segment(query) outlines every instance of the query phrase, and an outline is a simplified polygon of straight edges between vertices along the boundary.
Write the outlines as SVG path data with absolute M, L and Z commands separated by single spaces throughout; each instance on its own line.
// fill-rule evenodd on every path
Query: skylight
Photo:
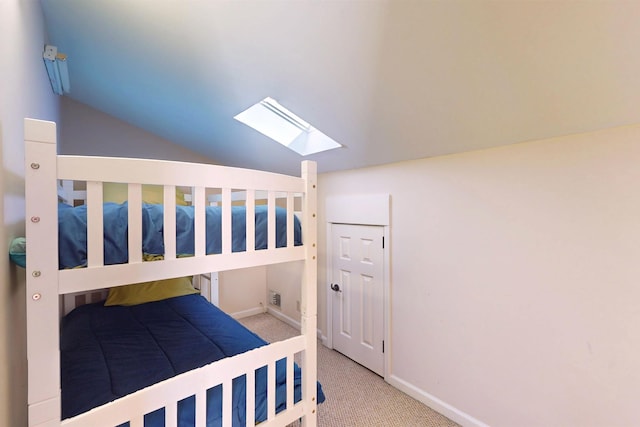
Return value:
M 343 146 L 318 130 L 271 98 L 268 97 L 233 117 L 237 120 L 303 156 L 341 147 Z

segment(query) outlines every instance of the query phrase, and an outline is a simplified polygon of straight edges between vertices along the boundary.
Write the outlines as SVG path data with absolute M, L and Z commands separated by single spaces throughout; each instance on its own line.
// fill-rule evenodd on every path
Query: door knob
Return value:
M 330 286 L 333 291 L 338 292 L 342 292 L 342 291 L 339 286 L 338 284 L 331 284 Z

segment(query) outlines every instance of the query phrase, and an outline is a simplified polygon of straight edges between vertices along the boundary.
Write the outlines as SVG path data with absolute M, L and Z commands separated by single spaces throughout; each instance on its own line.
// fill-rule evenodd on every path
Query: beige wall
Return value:
M 219 305 L 221 309 L 230 314 L 238 315 L 253 314 L 264 310 L 266 305 L 266 266 L 257 267 L 239 270 L 232 270 L 220 272 L 219 277 Z
M 640 125 L 521 144 L 499 148 L 323 175 L 319 179 L 320 202 L 319 313 L 321 329 L 326 327 L 324 198 L 336 194 L 391 193 L 391 325 L 392 337 L 390 378 L 425 401 L 439 399 L 470 424 L 475 420 L 494 426 L 632 426 L 640 424 L 636 402 L 640 389 L 640 286 L 640 191 Z
M 284 316 L 289 323 L 293 325 L 299 325 L 301 318 L 301 314 L 299 310 L 298 304 L 301 300 L 301 287 L 304 271 L 304 262 L 299 261 L 287 263 L 271 265 L 267 267 L 267 288 L 281 293 L 281 306 L 279 309 L 272 306 L 268 307 Z
M 4 249 L 0 262 L 0 425 L 21 427 L 27 424 L 26 368 L 25 271 L 8 262 L 8 247 L 13 238 L 24 235 L 24 176 L 23 119 L 27 117 L 57 121 L 59 112 L 59 98 L 52 93 L 42 59 L 42 53 L 46 39 L 40 2 L 33 0 L 1 0 L 0 6 L 0 161 L 2 172 L 0 184 L 2 188 L 0 240 Z

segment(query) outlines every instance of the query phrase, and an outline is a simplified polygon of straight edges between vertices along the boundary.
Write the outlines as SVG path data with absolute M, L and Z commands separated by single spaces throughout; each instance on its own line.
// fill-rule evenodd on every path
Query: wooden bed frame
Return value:
M 223 389 L 223 426 L 231 426 L 232 379 L 268 365 L 268 396 L 275 395 L 275 361 L 287 357 L 287 378 L 293 378 L 293 355 L 302 354 L 302 400 L 293 405 L 293 381 L 287 381 L 287 408 L 276 415 L 274 398 L 268 400 L 268 418 L 261 426 L 284 426 L 298 419 L 306 426 L 316 426 L 317 340 L 317 271 L 316 164 L 308 161 L 303 162 L 301 178 L 259 171 L 210 165 L 155 160 L 57 155 L 55 123 L 25 118 L 27 277 L 27 335 L 29 427 L 74 426 L 115 426 L 128 421 L 131 427 L 142 427 L 144 415 L 164 406 L 166 427 L 176 426 L 177 401 L 196 395 L 196 425 L 203 425 L 206 407 L 206 390 L 221 384 Z M 69 419 L 61 420 L 59 327 L 65 296 L 100 293 L 100 289 L 134 283 L 292 261 L 305 260 L 301 300 L 301 335 L 210 364 L 174 377 Z M 58 186 L 60 180 L 86 181 L 87 185 L 87 232 L 88 266 L 84 268 L 58 270 L 58 235 L 57 222 Z M 130 260 L 125 264 L 103 266 L 102 182 L 128 183 Z M 253 212 L 256 191 L 267 191 L 269 213 L 268 249 L 254 251 L 254 221 L 246 221 L 247 251 L 231 252 L 231 200 L 232 190 L 245 190 L 247 212 Z M 164 185 L 164 230 L 173 230 L 164 234 L 165 255 L 162 261 L 146 262 L 142 261 L 141 184 Z M 195 211 L 195 256 L 176 258 L 175 207 L 175 186 L 193 187 L 193 204 Z M 222 254 L 205 255 L 205 188 L 221 188 L 222 212 Z M 275 248 L 275 197 L 282 192 L 287 194 L 288 247 Z M 293 246 L 293 202 L 295 194 L 302 194 L 303 246 Z M 254 425 L 254 375 L 247 375 L 247 425 Z

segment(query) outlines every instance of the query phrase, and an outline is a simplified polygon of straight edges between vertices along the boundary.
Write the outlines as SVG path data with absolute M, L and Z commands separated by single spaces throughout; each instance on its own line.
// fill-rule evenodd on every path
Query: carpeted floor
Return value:
M 318 426 L 323 427 L 358 427 L 363 426 L 434 427 L 442 427 L 457 426 L 457 424 L 386 383 L 382 378 L 344 356 L 319 344 L 318 349 L 318 377 L 327 398 L 318 408 Z M 247 327 L 269 342 L 279 341 L 299 334 L 296 329 L 268 314 L 261 314 L 239 320 Z

